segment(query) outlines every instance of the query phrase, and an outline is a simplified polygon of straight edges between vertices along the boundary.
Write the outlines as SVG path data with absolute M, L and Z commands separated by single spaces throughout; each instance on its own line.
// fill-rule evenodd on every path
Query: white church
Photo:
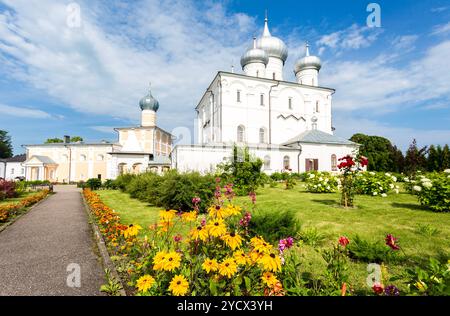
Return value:
M 319 85 L 319 72 L 321 68 L 321 62 L 319 58 L 310 54 L 307 44 L 305 56 L 297 61 L 294 68 L 296 82 L 285 81 L 283 77 L 283 68 L 288 55 L 287 45 L 280 39 L 271 35 L 266 17 L 262 36 L 253 40 L 253 45 L 240 57 L 243 74 L 219 71 L 209 86 L 197 106 L 196 132 L 198 136 L 197 143 L 192 145 L 176 145 L 171 152 L 172 167 L 182 171 L 196 170 L 202 172 L 215 171 L 216 165 L 230 159 L 233 146 L 248 147 L 251 154 L 264 162 L 263 169 L 268 174 L 288 169 L 294 172 L 301 172 L 313 170 L 326 171 L 337 171 L 337 159 L 348 154 L 356 153 L 359 144 L 333 135 L 332 118 L 332 95 L 336 90 Z
M 26 150 L 26 159 L 19 164 L 27 180 L 48 180 L 54 182 L 72 182 L 85 181 L 90 178 L 115 179 L 119 174 L 152 171 L 160 173 L 171 168 L 181 171 L 198 171 L 202 173 L 216 171 L 217 165 L 230 159 L 234 145 L 248 148 L 253 157 L 258 157 L 264 162 L 263 171 L 269 174 L 286 170 L 301 172 L 313 170 L 326 171 L 337 171 L 337 159 L 358 150 L 358 144 L 333 135 L 332 118 L 332 95 L 336 90 L 319 86 L 320 58 L 310 55 L 308 45 L 305 56 L 297 61 L 294 68 L 296 82 L 284 81 L 283 68 L 288 55 L 287 47 L 282 40 L 271 35 L 266 17 L 263 33 L 243 55 L 241 59 L 243 74 L 219 71 L 196 106 L 196 123 L 197 144 L 173 146 L 173 135 L 157 126 L 156 113 L 160 104 L 150 91 L 140 100 L 141 122 L 138 126 L 116 128 L 118 142 L 72 143 L 67 135 L 63 143 L 36 144 L 22 145 Z

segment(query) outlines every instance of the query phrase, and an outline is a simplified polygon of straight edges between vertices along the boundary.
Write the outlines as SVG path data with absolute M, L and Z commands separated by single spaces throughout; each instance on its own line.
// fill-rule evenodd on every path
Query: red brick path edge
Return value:
M 97 225 L 95 218 L 92 213 L 88 205 L 82 192 L 80 192 L 83 202 L 84 208 L 87 214 L 93 233 L 94 231 L 95 238 L 99 252 L 102 258 L 103 267 L 110 271 L 110 277 L 120 284 L 121 288 L 119 292 L 121 296 L 127 296 L 122 280 L 119 275 L 114 264 L 111 259 L 107 250 L 105 242 L 101 233 Z

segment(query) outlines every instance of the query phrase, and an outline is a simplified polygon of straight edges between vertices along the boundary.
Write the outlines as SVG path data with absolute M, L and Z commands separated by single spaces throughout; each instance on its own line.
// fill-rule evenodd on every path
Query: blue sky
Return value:
M 158 124 L 171 132 L 181 127 L 193 128 L 194 107 L 209 83 L 219 70 L 229 71 L 232 64 L 240 71 L 239 57 L 251 43 L 251 37 L 261 35 L 266 8 L 272 34 L 283 39 L 288 46 L 289 56 L 285 66 L 285 79 L 294 80 L 292 71 L 295 60 L 304 54 L 304 41 L 309 41 L 312 53 L 319 55 L 323 62 L 319 80 L 321 85 L 337 89 L 333 101 L 333 123 L 337 135 L 348 137 L 357 132 L 386 136 L 404 150 L 414 137 L 420 145 L 450 143 L 450 2 L 444 1 L 377 1 L 381 8 L 381 28 L 367 27 L 366 22 L 368 1 L 205 1 L 98 1 L 0 0 L 0 129 L 8 130 L 12 137 L 15 153 L 23 152 L 22 144 L 39 143 L 50 137 L 61 137 L 66 134 L 82 136 L 86 141 L 117 140 L 113 127 L 136 125 L 139 121 L 138 101 L 146 93 L 148 82 L 152 82 L 153 94 L 160 102 Z M 75 2 L 81 10 L 80 27 L 70 27 L 68 6 Z

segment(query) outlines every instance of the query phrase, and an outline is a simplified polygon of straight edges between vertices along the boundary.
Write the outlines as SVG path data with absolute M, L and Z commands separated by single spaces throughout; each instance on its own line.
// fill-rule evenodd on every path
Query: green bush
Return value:
M 410 294 L 417 295 L 440 296 L 446 295 L 446 296 L 450 295 L 450 261 L 447 257 L 447 262 L 440 262 L 434 258 L 430 258 L 428 265 L 422 268 L 418 267 L 412 268 L 407 268 L 405 273 L 407 286 Z
M 450 212 L 450 173 L 440 172 L 442 173 L 431 173 L 426 176 L 422 175 L 418 175 L 415 179 L 411 179 L 408 186 L 410 191 L 417 196 L 421 204 L 428 207 L 432 210 L 438 212 Z
M 318 231 L 317 228 L 313 227 L 312 228 L 302 229 L 299 234 L 299 237 L 304 243 L 313 247 L 320 246 L 324 241 L 326 237 L 326 236 Z
M 120 175 L 117 177 L 115 181 L 116 187 L 122 191 L 126 191 L 128 184 L 138 175 L 125 173 L 125 174 Z
M 288 237 L 293 237 L 297 235 L 300 229 L 300 225 L 294 211 L 283 211 L 277 212 L 259 211 L 257 210 L 253 212 L 249 226 L 250 232 L 256 235 L 263 236 L 268 241 L 273 242 L 277 242 L 281 239 Z
M 347 247 L 349 254 L 350 258 L 369 263 L 377 263 L 399 261 L 399 257 L 398 254 L 386 245 L 379 242 L 371 242 L 364 240 L 357 235 L 350 242 Z
M 148 202 L 155 205 L 158 205 L 159 191 L 158 193 L 159 187 L 163 177 L 153 172 L 146 172 L 133 177 L 126 185 L 125 191 L 130 194 L 130 197 L 138 199 L 142 201 Z
M 101 188 L 102 184 L 101 180 L 97 178 L 91 178 L 86 181 L 85 186 L 86 187 L 92 190 L 97 190 Z
M 360 172 L 355 179 L 355 186 L 357 194 L 362 194 L 376 196 L 380 196 L 385 197 L 393 189 L 397 194 L 399 191 L 399 186 L 394 184 L 397 182 L 397 177 L 389 173 L 377 172 Z
M 115 181 L 116 180 L 108 179 L 102 184 L 102 186 L 104 189 L 113 190 L 118 189 L 117 185 Z
M 230 161 L 219 165 L 218 169 L 221 173 L 220 177 L 227 182 L 235 184 L 234 185 L 235 194 L 243 196 L 255 191 L 260 186 L 264 185 L 264 177 L 261 168 L 263 163 L 261 159 L 257 158 L 251 156 L 247 147 L 241 148 L 234 146 L 232 156 Z
M 305 177 L 306 187 L 306 191 L 314 193 L 328 193 L 335 192 L 338 188 L 338 179 L 334 176 L 327 172 L 312 171 L 314 172 L 308 172 Z

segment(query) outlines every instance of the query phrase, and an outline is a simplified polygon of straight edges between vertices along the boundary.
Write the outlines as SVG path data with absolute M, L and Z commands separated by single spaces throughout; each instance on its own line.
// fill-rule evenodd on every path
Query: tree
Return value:
M 45 143 L 62 143 L 65 141 L 59 138 L 50 138 L 46 140 Z
M 9 158 L 13 156 L 13 150 L 11 141 L 11 137 L 9 136 L 7 131 L 1 130 L 0 131 L 0 159 Z
M 434 171 L 438 171 L 441 169 L 441 165 L 440 161 L 442 148 L 439 145 L 437 148 L 433 145 L 430 145 L 428 149 L 427 164 L 427 170 L 431 172 Z
M 391 162 L 392 162 L 390 171 L 396 172 L 400 173 L 404 171 L 404 168 L 405 158 L 401 150 L 396 147 L 395 145 L 390 148 L 390 158 Z
M 427 146 L 418 149 L 416 139 L 413 139 L 413 141 L 410 145 L 406 153 L 405 160 L 405 172 L 409 174 L 415 174 L 418 170 L 422 171 L 426 169 L 427 163 L 426 153 L 427 151 Z
M 71 136 L 70 142 L 83 142 L 83 138 L 79 136 L 73 136 L 72 138 Z
M 441 155 L 442 167 L 443 170 L 448 169 L 450 169 L 450 152 L 449 145 L 447 144 L 443 147 Z
M 379 171 L 395 171 L 399 168 L 394 165 L 393 159 L 402 160 L 399 156 L 398 150 L 395 152 L 394 147 L 389 140 L 383 137 L 377 136 L 371 136 L 359 133 L 353 135 L 350 139 L 352 141 L 361 144 L 359 152 L 362 155 L 368 158 L 369 161 L 368 170 Z

